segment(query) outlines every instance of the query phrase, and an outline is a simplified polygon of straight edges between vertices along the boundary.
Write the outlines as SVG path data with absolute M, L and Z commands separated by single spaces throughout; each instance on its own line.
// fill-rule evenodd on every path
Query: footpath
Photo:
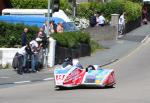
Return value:
M 79 58 L 79 60 L 83 66 L 87 66 L 90 64 L 108 65 L 120 59 L 132 51 L 136 48 L 148 38 L 150 34 L 150 23 L 146 24 L 148 25 L 143 25 L 136 29 L 128 33 L 123 37 L 119 39 L 109 40 L 107 40 L 97 41 L 105 47 L 110 49 L 101 50 L 94 53 L 90 56 L 84 57 Z M 52 68 L 44 69 L 42 71 L 35 73 L 31 73 L 27 74 L 19 75 L 12 69 L 0 69 L 0 87 L 3 86 L 15 84 L 25 83 L 41 81 L 49 80 L 53 79 L 53 70 L 55 67 Z
M 142 43 L 149 37 L 150 33 L 150 23 L 147 25 L 143 25 L 136 29 L 126 34 L 122 38 L 115 40 L 117 39 L 111 40 L 106 40 L 98 41 L 105 47 L 109 49 L 107 49 L 102 51 L 98 51 L 92 54 L 91 56 L 87 57 L 79 58 L 80 62 L 84 65 L 93 64 L 97 64 L 104 65 L 109 64 L 116 61 L 117 60 L 118 60 L 129 53 L 137 47 Z

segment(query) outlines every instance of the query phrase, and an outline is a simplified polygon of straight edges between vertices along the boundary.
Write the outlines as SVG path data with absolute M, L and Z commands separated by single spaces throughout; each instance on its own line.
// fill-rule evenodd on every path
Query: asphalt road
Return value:
M 108 36 L 111 30 L 106 27 L 107 28 L 97 28 L 92 31 L 93 34 L 94 32 L 94 36 L 91 37 L 94 38 L 98 39 L 98 42 L 108 49 L 102 51 L 98 51 L 94 53 L 90 56 L 84 57 L 79 58 L 79 60 L 83 66 L 86 66 L 90 64 L 97 64 L 101 65 L 105 64 L 109 64 L 115 61 L 121 59 L 119 58 L 123 57 L 132 51 L 144 42 L 142 41 L 150 35 L 150 23 L 147 24 L 149 25 L 143 25 L 136 29 L 126 34 L 123 38 L 116 40 L 108 40 L 108 38 L 107 39 L 104 37 L 108 37 Z M 0 69 L 0 88 L 10 87 L 16 85 L 23 83 L 23 84 L 27 83 L 43 81 L 51 79 L 53 76 L 53 68 L 49 68 L 51 69 L 44 69 L 41 71 L 37 73 L 27 73 L 22 75 L 18 75 L 17 73 L 12 70 L 14 69 L 9 69 L 3 70 L 5 69 Z M 99 40 L 102 39 L 102 38 L 107 40 Z M 101 34 L 106 34 L 105 36 Z M 101 30 L 96 30 L 99 29 Z M 100 36 L 102 37 L 99 37 Z
M 148 40 L 126 56 L 122 58 L 118 61 L 106 67 L 116 70 L 115 71 L 117 84 L 116 84 L 115 88 L 107 88 L 103 89 L 97 88 L 90 89 L 92 88 L 78 88 L 66 90 L 59 90 L 59 91 L 54 89 L 54 82 L 53 80 L 42 82 L 30 84 L 22 85 L 6 88 L 0 89 L 0 102 L 3 103 L 49 103 L 47 102 L 54 103 L 84 103 L 100 103 L 98 102 L 105 103 L 150 103 L 150 97 L 149 99 L 150 93 L 150 67 L 149 63 L 150 59 L 150 39 L 148 39 Z

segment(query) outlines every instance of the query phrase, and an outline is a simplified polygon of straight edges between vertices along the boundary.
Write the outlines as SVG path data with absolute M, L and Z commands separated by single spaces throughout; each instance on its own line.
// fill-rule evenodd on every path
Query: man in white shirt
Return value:
M 39 45 L 37 41 L 38 41 L 39 38 L 36 38 L 36 40 L 32 40 L 30 43 L 31 49 L 33 53 L 31 57 L 32 59 L 31 64 L 32 72 L 36 72 L 36 68 L 38 60 L 38 54 L 37 56 L 38 52 L 38 49 Z
M 24 46 L 18 50 L 17 54 L 18 60 L 18 71 L 17 69 L 18 74 L 22 74 L 24 71 L 26 65 L 27 57 L 28 52 L 30 54 L 29 52 L 31 52 L 31 49 L 29 44 L 25 45 L 27 46 Z
M 39 56 L 39 52 L 42 46 L 42 42 L 41 44 L 42 40 L 43 39 L 37 38 L 36 39 L 31 41 L 30 43 L 31 49 L 33 53 L 32 56 L 32 60 L 31 64 L 32 72 L 36 72 L 38 70 Z
M 125 12 L 123 12 L 119 18 L 119 26 L 118 31 L 119 29 L 119 33 L 121 36 L 124 32 L 125 26 L 125 16 L 124 18 Z
M 98 24 L 101 26 L 104 26 L 105 24 L 105 19 L 102 13 L 101 15 L 100 15 L 98 20 L 99 20 Z

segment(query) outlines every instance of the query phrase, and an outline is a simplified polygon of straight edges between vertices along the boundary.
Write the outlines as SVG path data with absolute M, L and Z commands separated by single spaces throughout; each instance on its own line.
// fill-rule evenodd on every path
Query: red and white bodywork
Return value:
M 60 67 L 61 68 L 57 68 L 54 70 L 55 86 L 58 87 L 72 87 L 82 85 L 90 85 L 90 86 L 94 85 L 102 87 L 109 86 L 113 86 L 115 84 L 115 80 L 114 71 L 113 69 L 104 69 L 99 67 L 98 65 L 94 66 L 93 65 L 94 69 L 88 68 L 84 69 L 78 68 L 80 67 L 74 66 L 68 65 L 68 66 L 64 68 Z

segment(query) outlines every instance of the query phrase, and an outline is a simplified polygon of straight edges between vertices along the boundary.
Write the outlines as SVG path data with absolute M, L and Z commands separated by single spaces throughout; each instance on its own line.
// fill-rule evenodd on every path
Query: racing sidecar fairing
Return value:
M 112 69 L 104 69 L 100 67 L 97 65 L 91 65 L 85 69 L 80 68 L 76 66 L 68 65 L 67 67 L 63 68 L 64 67 L 55 68 L 54 73 L 55 87 L 61 88 L 64 87 L 73 87 L 82 85 L 91 86 L 106 87 L 108 86 L 113 87 L 114 83 L 115 85 L 115 81 L 114 70 Z

